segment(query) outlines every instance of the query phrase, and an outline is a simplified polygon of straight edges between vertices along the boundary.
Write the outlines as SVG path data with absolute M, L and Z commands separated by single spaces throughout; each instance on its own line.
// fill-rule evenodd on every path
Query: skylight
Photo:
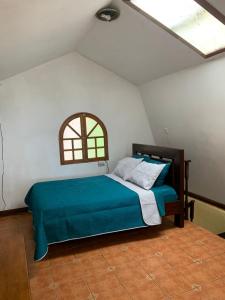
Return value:
M 220 52 L 225 51 L 225 26 L 223 22 L 223 19 L 225 23 L 225 17 L 213 8 L 205 1 L 207 9 L 210 8 L 215 12 L 220 15 L 220 20 L 213 15 L 210 10 L 207 10 L 194 0 L 124 0 L 139 11 L 150 17 L 163 27 L 188 44 L 205 57 L 211 56 Z

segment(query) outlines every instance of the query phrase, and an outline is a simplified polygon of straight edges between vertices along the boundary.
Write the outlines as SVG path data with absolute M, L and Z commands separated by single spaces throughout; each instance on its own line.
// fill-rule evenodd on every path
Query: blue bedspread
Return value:
M 39 260 L 44 257 L 48 250 L 48 244 L 73 239 L 134 228 L 143 227 L 147 226 L 143 220 L 138 194 L 110 178 L 106 176 L 96 176 L 92 177 L 44 182 L 34 184 L 29 191 L 24 201 L 32 212 L 35 231 L 35 240 L 36 244 L 35 255 L 35 259 Z M 165 205 L 166 200 L 173 201 L 177 199 L 175 190 L 168 186 L 163 186 L 152 189 L 156 198 L 161 217 L 165 214 Z

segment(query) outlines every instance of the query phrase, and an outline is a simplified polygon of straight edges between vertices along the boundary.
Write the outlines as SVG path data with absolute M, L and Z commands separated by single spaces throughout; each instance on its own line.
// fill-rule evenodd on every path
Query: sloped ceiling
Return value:
M 136 84 L 141 84 L 171 73 L 196 65 L 203 63 L 207 61 L 198 54 L 155 24 L 128 6 L 120 0 L 114 0 L 113 3 L 115 6 L 120 8 L 121 16 L 118 20 L 108 24 L 101 22 L 96 22 L 95 26 L 89 32 L 81 42 L 78 47 L 78 51 L 82 54 Z M 209 2 L 225 13 L 225 0 L 212 0 Z
M 97 10 L 109 4 L 109 0 L 47 0 L 43 1 L 37 0 L 0 0 L 0 80 L 14 75 L 75 50 L 94 61 L 119 75 L 136 84 L 141 84 L 188 67 L 200 64 L 207 61 L 166 32 L 130 8 L 120 0 L 114 0 L 112 4 L 118 7 L 121 12 L 121 17 L 116 21 L 109 23 L 101 22 L 94 17 Z M 225 14 L 225 0 L 211 0 L 210 2 Z
M 51 0 L 0 0 L 0 80 L 11 76 L 43 63 L 72 51 L 76 48 L 77 43 L 80 39 L 93 25 L 95 21 L 94 15 L 99 8 L 108 4 L 108 0 Z

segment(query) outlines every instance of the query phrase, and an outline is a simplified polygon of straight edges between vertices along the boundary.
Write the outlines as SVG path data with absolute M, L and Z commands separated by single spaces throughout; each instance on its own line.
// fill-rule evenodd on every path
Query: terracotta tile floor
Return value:
M 48 256 L 40 262 L 33 262 L 34 245 L 30 214 L 11 217 L 18 222 L 20 230 L 24 233 L 25 239 L 32 299 L 43 300 L 59 299 L 72 300 L 125 300 L 129 299 L 138 300 L 180 300 L 184 299 L 199 300 L 225 300 L 225 240 L 187 221 L 184 229 L 174 227 L 170 220 L 166 219 L 161 226 L 109 235 L 64 243 L 50 246 Z M 0 223 L 4 225 L 4 218 L 0 218 Z

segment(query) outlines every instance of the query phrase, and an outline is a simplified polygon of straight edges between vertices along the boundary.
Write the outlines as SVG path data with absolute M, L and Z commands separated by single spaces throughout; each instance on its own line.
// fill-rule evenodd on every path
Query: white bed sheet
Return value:
M 120 183 L 131 190 L 137 193 L 138 194 L 142 212 L 143 219 L 146 224 L 149 225 L 157 225 L 161 224 L 161 218 L 157 207 L 156 200 L 154 194 L 151 190 L 146 190 L 137 186 L 137 185 L 131 183 L 127 181 L 125 181 L 119 177 L 113 174 L 109 174 L 105 175 L 116 181 Z

